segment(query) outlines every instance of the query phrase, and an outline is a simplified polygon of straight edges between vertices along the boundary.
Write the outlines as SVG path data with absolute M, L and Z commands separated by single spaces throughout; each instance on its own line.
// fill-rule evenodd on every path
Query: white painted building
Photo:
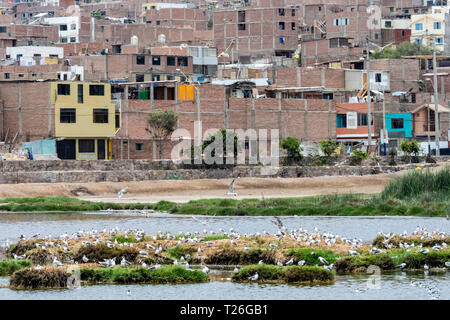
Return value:
M 79 33 L 80 21 L 79 17 L 75 16 L 70 16 L 68 17 L 59 17 L 45 18 L 44 21 L 45 24 L 54 25 L 59 25 L 59 43 L 74 43 L 79 42 Z
M 63 59 L 64 55 L 64 49 L 60 47 L 31 46 L 22 46 L 18 47 L 6 47 L 6 55 L 7 59 L 20 62 L 20 65 L 28 66 L 35 65 L 36 63 L 35 59 L 40 57 L 42 59 L 53 57 L 60 59 Z

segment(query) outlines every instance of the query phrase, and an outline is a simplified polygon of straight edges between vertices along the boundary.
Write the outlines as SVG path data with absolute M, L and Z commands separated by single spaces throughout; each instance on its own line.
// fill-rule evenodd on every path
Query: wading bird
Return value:
M 229 190 L 226 195 L 237 196 L 237 194 L 238 193 L 234 192 L 235 179 L 234 178 L 229 187 Z
M 257 272 L 254 274 L 254 275 L 248 278 L 250 281 L 254 281 L 258 280 L 259 276 Z

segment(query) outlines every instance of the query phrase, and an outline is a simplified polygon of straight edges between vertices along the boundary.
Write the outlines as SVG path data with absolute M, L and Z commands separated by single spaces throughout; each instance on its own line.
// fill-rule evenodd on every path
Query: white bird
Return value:
M 230 239 L 231 244 L 236 245 L 238 244 L 234 241 L 235 240 Z
M 202 270 L 204 273 L 209 274 L 210 271 L 208 267 L 206 265 Z
M 131 265 L 131 262 L 128 261 L 124 258 L 126 257 L 122 257 L 121 264 L 121 266 L 124 266 Z
M 401 263 L 401 264 L 396 266 L 396 268 L 404 269 L 406 267 L 406 263 Z
M 278 245 L 271 243 L 268 245 L 272 248 L 274 248 L 278 247 Z
M 237 196 L 237 194 L 238 193 L 234 192 L 235 179 L 234 178 L 229 187 L 229 190 L 226 195 Z
M 42 268 L 42 266 L 41 265 L 37 265 L 35 268 L 35 270 L 41 270 Z
M 244 246 L 244 251 L 249 251 L 250 249 L 248 247 Z
M 198 247 L 198 252 L 201 253 L 203 252 L 203 249 L 200 247 Z
M 429 249 L 424 249 L 420 251 L 420 252 L 424 254 L 428 254 L 429 253 Z
M 118 192 L 118 198 L 121 199 L 124 193 L 127 191 L 128 187 L 128 186 L 122 189 Z
M 178 265 L 178 263 L 177 259 L 174 259 L 173 263 L 174 265 Z
M 86 263 L 90 260 L 85 256 L 87 255 L 83 255 L 82 260 L 85 264 Z
M 281 260 L 278 260 L 277 265 L 279 266 L 283 266 L 283 264 Z
M 306 262 L 305 260 L 302 260 L 298 262 L 299 267 L 300 266 L 304 266 Z
M 294 260 L 292 257 L 290 260 L 286 262 L 287 267 L 288 265 L 292 265 L 294 261 Z
M 353 256 L 360 256 L 360 253 L 356 252 L 358 251 L 348 250 L 349 254 Z
M 63 266 L 65 265 L 60 262 L 60 260 L 59 262 L 55 256 L 53 260 L 53 265 L 58 267 Z
M 138 252 L 140 253 L 138 254 L 145 256 L 149 255 L 148 254 L 148 252 L 142 250 Z
M 427 271 L 429 270 L 429 267 L 426 263 L 424 266 L 424 270 Z
M 22 260 L 26 258 L 26 255 L 24 254 L 19 256 L 15 254 L 13 254 L 14 259 L 17 260 Z
M 129 290 L 127 290 L 127 295 L 130 296 L 131 295 L 131 291 Z
M 260 265 L 264 264 L 263 260 L 261 260 L 257 263 Z
M 327 260 L 320 256 L 318 258 L 321 263 L 324 264 L 328 265 L 329 263 Z
M 254 274 L 254 275 L 248 278 L 250 281 L 254 281 L 258 280 L 259 276 L 257 272 Z
M 233 271 L 234 273 L 238 273 L 239 272 L 239 268 L 236 266 Z

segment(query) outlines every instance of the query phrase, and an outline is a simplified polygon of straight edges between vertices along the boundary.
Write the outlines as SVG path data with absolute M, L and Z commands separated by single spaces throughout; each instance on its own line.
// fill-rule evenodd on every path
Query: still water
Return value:
M 70 290 L 56 290 L 16 291 L 0 287 L 0 299 L 149 299 L 153 300 L 166 299 L 191 299 L 195 300 L 210 299 L 354 299 L 450 299 L 450 271 L 437 274 L 407 273 L 400 272 L 389 274 L 383 274 L 378 282 L 368 275 L 337 276 L 334 284 L 309 286 L 261 284 L 238 284 L 228 281 L 230 274 L 217 270 L 212 277 L 213 281 L 202 284 L 158 285 L 108 285 L 86 286 Z M 201 232 L 205 229 L 217 232 L 220 227 L 227 231 L 231 228 L 240 233 L 269 232 L 277 232 L 277 227 L 272 223 L 273 217 L 215 217 L 197 216 L 173 215 L 162 213 L 153 213 L 146 216 L 135 212 L 119 212 L 109 213 L 100 212 L 96 213 L 32 214 L 0 214 L 0 244 L 10 241 L 16 242 L 21 234 L 29 236 L 39 232 L 42 236 L 50 234 L 54 236 L 64 233 L 95 229 L 100 230 L 118 227 L 122 230 L 131 229 L 143 229 L 148 235 L 160 231 L 181 232 L 179 231 Z M 450 229 L 450 222 L 443 218 L 402 217 L 280 217 L 284 224 L 289 229 L 301 227 L 311 231 L 316 227 L 323 232 L 329 232 L 351 238 L 360 238 L 364 241 L 370 241 L 380 232 L 413 232 L 418 225 L 432 231 L 438 229 L 448 233 Z M 9 278 L 0 278 L 0 286 L 8 285 Z M 131 290 L 131 296 L 127 296 L 127 290 Z

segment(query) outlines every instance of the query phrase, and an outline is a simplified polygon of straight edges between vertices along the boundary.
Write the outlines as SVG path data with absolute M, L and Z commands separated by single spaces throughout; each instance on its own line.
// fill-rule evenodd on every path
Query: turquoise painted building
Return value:
M 386 130 L 387 128 L 389 138 L 412 138 L 412 113 L 386 113 Z

